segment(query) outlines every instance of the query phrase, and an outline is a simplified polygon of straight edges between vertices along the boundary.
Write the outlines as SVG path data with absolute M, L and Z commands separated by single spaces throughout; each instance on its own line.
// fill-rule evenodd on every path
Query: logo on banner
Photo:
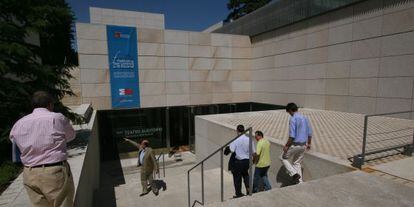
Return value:
M 123 34 L 120 32 L 114 32 L 114 37 L 117 38 L 122 38 L 129 39 L 130 37 L 130 35 L 128 34 Z
M 119 95 L 122 96 L 133 95 L 133 89 L 127 88 L 122 88 L 120 89 L 119 90 Z

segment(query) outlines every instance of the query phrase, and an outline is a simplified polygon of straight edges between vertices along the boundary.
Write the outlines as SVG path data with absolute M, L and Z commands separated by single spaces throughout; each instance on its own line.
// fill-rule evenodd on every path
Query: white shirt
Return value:
M 245 159 L 249 159 L 249 137 L 245 135 L 242 135 L 231 143 L 229 147 L 232 152 L 236 152 L 236 159 L 241 160 Z M 255 153 L 255 145 L 253 141 L 252 146 L 252 152 Z
M 140 164 L 143 165 L 143 160 L 145 153 L 145 149 L 143 149 L 140 154 L 139 156 Z

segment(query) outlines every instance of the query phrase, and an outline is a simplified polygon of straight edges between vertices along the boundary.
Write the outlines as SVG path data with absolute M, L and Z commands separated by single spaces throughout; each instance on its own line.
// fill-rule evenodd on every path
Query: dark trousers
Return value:
M 262 183 L 263 185 L 263 190 L 265 190 L 266 191 L 271 189 L 271 185 L 269 181 L 267 173 L 269 168 L 269 166 L 261 168 L 257 167 L 255 169 L 254 176 L 253 189 L 253 193 L 255 193 L 261 191 L 261 189 L 259 189 L 259 184 Z
M 234 165 L 234 169 L 232 170 L 234 185 L 236 196 L 240 196 L 243 195 L 241 191 L 242 183 L 242 179 L 243 179 L 246 189 L 246 194 L 248 194 L 249 190 L 249 172 L 248 174 L 249 166 L 249 159 L 239 160 L 235 159 Z

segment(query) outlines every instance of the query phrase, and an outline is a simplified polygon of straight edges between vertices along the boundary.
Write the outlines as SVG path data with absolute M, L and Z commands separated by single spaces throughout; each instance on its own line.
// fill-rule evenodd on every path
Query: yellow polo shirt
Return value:
M 257 162 L 256 167 L 262 168 L 265 167 L 270 166 L 271 162 L 270 153 L 270 143 L 267 139 L 263 138 L 257 142 L 256 151 L 256 152 L 259 157 L 258 164 Z

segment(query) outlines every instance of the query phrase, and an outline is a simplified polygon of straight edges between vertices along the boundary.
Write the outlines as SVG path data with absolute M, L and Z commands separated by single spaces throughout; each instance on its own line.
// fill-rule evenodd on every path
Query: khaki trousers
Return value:
M 148 191 L 148 185 L 150 185 L 152 190 L 154 193 L 158 192 L 158 190 L 154 184 L 153 181 L 153 173 L 149 173 L 147 174 L 143 172 L 141 172 L 141 181 L 142 189 L 142 193 L 147 193 Z
M 280 158 L 288 173 L 291 176 L 298 174 L 300 175 L 300 179 L 299 182 L 303 182 L 302 174 L 301 163 L 303 160 L 306 149 L 306 146 L 292 146 L 294 145 L 290 146 L 287 152 L 282 154 Z M 292 163 L 288 160 L 292 157 Z
M 40 167 L 36 168 L 24 167 L 23 176 L 23 180 L 24 186 L 30 199 L 33 206 L 38 207 L 56 207 L 60 206 L 67 207 L 73 207 L 74 190 L 74 186 L 73 177 L 70 168 L 69 164 L 65 163 L 65 164 L 61 166 Z

